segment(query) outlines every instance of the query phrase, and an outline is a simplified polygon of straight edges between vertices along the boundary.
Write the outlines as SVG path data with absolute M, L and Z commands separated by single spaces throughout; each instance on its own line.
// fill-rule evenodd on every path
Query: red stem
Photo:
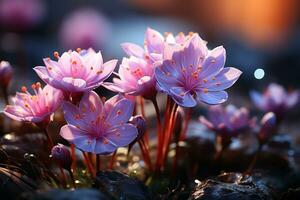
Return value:
M 143 139 L 142 139 L 138 141 L 142 154 L 143 158 L 145 162 L 145 163 L 151 172 L 153 170 L 151 161 L 149 153 L 149 150 L 147 148 Z
M 73 171 L 76 171 L 76 154 L 75 145 L 73 144 L 71 144 L 71 155 L 73 162 L 72 161 L 72 166 L 71 167 Z
M 179 141 L 177 141 L 176 146 L 176 151 L 174 159 L 172 168 L 173 170 L 173 175 L 176 175 L 177 169 L 177 162 L 179 157 L 180 157 L 179 153 L 180 155 L 179 146 L 179 142 L 183 141 L 184 139 L 185 141 L 188 125 L 191 115 L 191 108 L 188 108 L 185 116 L 184 126 L 180 134 Z
M 162 158 L 161 163 L 161 167 L 162 167 L 166 160 L 169 148 L 169 147 L 174 130 L 174 126 L 176 121 L 177 115 L 177 109 L 178 105 L 176 104 L 175 103 L 171 112 L 170 124 L 169 125 L 167 132 L 166 139 L 164 145 Z
M 156 98 L 153 98 L 152 101 L 153 105 L 155 109 L 157 121 L 157 130 L 158 128 L 157 137 L 158 139 L 157 150 L 158 148 L 157 152 L 157 156 L 156 167 L 157 169 L 159 165 L 159 161 L 161 157 L 162 147 L 162 139 L 163 141 L 162 129 L 160 113 Z
M 97 154 L 96 157 L 96 170 L 97 172 L 100 171 L 101 163 L 101 159 L 99 154 Z
M 88 156 L 87 154 L 86 156 L 86 153 L 82 151 L 86 165 L 87 165 L 88 170 L 93 177 L 95 176 L 95 172 L 90 160 Z
M 140 101 L 141 113 L 144 119 L 146 120 L 146 118 L 144 106 L 144 100 L 142 96 L 139 97 Z M 147 130 L 146 131 L 143 137 L 145 140 L 147 146 L 149 146 L 149 134 Z
M 109 169 L 113 170 L 112 169 L 114 168 L 114 164 L 117 150 L 115 151 L 114 152 L 110 160 L 109 167 Z

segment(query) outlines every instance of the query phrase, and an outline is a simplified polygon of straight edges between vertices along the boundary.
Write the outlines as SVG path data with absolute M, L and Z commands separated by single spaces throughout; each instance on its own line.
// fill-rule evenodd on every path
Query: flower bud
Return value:
M 276 119 L 276 115 L 272 112 L 268 112 L 270 113 L 265 114 L 262 119 L 261 122 L 261 127 L 258 136 L 260 143 L 265 143 L 272 135 L 276 130 L 277 121 Z
M 57 144 L 52 148 L 51 153 L 52 158 L 63 168 L 69 171 L 71 170 L 72 160 L 72 158 L 69 149 L 65 147 L 65 146 L 61 144 Z
M 5 61 L 1 61 L 0 64 L 0 86 L 5 89 L 7 88 L 11 80 L 12 76 L 12 71 L 13 71 L 11 66 L 9 62 Z
M 130 121 L 128 122 L 130 123 L 135 126 L 136 126 L 136 127 L 138 131 L 138 135 L 136 139 L 134 140 L 137 141 L 142 138 L 146 131 L 146 124 L 145 119 L 140 115 L 135 116 L 131 117 Z

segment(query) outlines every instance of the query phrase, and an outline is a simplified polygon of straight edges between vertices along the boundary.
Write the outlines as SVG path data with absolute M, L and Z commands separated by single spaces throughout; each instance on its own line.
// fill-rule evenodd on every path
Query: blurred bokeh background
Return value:
M 42 65 L 42 58 L 51 57 L 54 51 L 62 52 L 71 49 L 92 47 L 96 50 L 102 50 L 104 60 L 115 58 L 121 60 L 124 55 L 120 47 L 121 42 L 131 42 L 142 44 L 145 30 L 150 27 L 162 32 L 198 32 L 203 39 L 207 40 L 210 48 L 220 45 L 224 45 L 227 51 L 227 66 L 234 66 L 245 72 L 233 90 L 238 90 L 240 94 L 248 95 L 249 88 L 261 89 L 270 82 L 276 82 L 290 88 L 299 88 L 300 56 L 300 6 L 297 0 L 212 0 L 63 0 L 0 0 L 0 60 L 8 60 L 14 66 L 16 74 L 13 84 L 14 88 L 20 88 L 20 84 L 30 84 L 38 78 L 31 69 L 36 66 Z

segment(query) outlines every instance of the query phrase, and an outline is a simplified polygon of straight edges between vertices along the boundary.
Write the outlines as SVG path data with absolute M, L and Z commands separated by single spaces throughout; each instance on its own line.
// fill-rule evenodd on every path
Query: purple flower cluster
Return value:
M 289 110 L 296 106 L 299 102 L 299 93 L 298 91 L 288 92 L 280 85 L 273 83 L 271 83 L 262 94 L 256 91 L 251 91 L 250 95 L 252 100 L 256 107 L 265 112 L 274 112 L 278 118 L 282 118 L 282 114 L 283 115 Z
M 128 122 L 133 115 L 134 103 L 129 96 L 141 96 L 147 99 L 155 100 L 157 92 L 162 92 L 168 95 L 179 105 L 183 107 L 193 107 L 202 102 L 209 104 L 220 104 L 227 100 L 228 94 L 224 90 L 232 86 L 237 80 L 241 74 L 240 70 L 230 67 L 224 68 L 226 57 L 225 49 L 221 46 L 209 51 L 205 41 L 200 38 L 198 34 L 194 33 L 187 35 L 179 33 L 176 37 L 169 33 L 165 37 L 155 30 L 148 28 L 145 35 L 144 47 L 129 43 L 121 44 L 128 57 L 123 59 L 117 74 L 118 78 L 114 78 L 112 83 L 104 82 L 112 75 L 118 60 L 111 60 L 104 63 L 101 53 L 90 49 L 64 52 L 60 57 L 56 51 L 53 56 L 58 60 L 44 59 L 45 66 L 38 66 L 33 69 L 47 85 L 42 89 L 40 84 L 33 84 L 34 95 L 29 94 L 24 87 L 22 93 L 17 93 L 11 105 L 6 106 L 4 114 L 16 120 L 37 123 L 48 122 L 52 114 L 61 106 L 67 124 L 61 128 L 60 135 L 81 150 L 98 154 L 105 154 L 113 152 L 119 147 L 128 145 L 138 137 L 138 131 L 146 124 L 140 125 L 142 121 L 135 123 Z M 213 119 L 210 126 L 233 132 L 242 128 L 248 124 L 248 113 L 243 109 L 237 111 L 228 109 L 224 111 L 214 111 L 223 122 Z M 103 86 L 119 94 L 106 101 L 100 98 L 92 89 Z M 80 94 L 81 99 L 75 102 L 68 98 L 71 94 Z
M 207 127 L 209 129 L 214 131 L 218 134 L 227 136 L 231 137 L 235 137 L 236 136 L 243 131 L 254 126 L 255 124 L 255 118 L 250 119 L 249 112 L 245 107 L 239 108 L 239 109 L 232 105 L 228 105 L 224 108 L 221 106 L 213 106 L 209 108 L 207 117 L 206 119 L 203 115 L 199 118 L 201 123 Z

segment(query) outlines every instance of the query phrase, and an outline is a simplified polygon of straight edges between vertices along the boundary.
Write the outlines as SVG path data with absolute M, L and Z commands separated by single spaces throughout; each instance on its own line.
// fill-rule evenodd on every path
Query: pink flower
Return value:
M 181 33 L 174 37 L 171 33 L 165 38 L 158 32 L 152 29 L 148 28 L 145 35 L 144 48 L 132 43 L 123 43 L 122 47 L 125 52 L 130 58 L 123 58 L 123 59 L 118 72 L 119 78 L 114 78 L 112 83 L 104 83 L 105 87 L 115 92 L 119 92 L 128 94 L 136 96 L 140 95 L 146 98 L 150 99 L 156 96 L 156 80 L 154 74 L 154 69 L 158 63 L 162 62 L 163 57 L 165 49 L 168 55 L 170 54 L 171 50 L 175 49 L 186 41 L 186 36 Z
M 263 117 L 260 122 L 260 130 L 257 135 L 258 138 L 260 143 L 263 144 L 275 133 L 277 127 L 277 123 L 276 116 L 273 112 L 267 112 Z
M 62 104 L 66 122 L 69 123 L 61 128 L 60 135 L 65 139 L 72 143 L 78 148 L 84 151 L 99 154 L 107 154 L 115 151 L 119 147 L 128 145 L 136 138 L 138 133 L 137 129 L 134 125 L 127 123 L 132 115 L 134 107 L 134 103 L 126 98 L 116 95 L 104 103 L 95 92 L 91 91 L 84 94 L 84 95 L 80 102 L 78 107 L 68 102 Z
M 60 35 L 60 40 L 64 47 L 73 49 L 78 47 L 83 48 L 100 48 L 105 42 L 110 31 L 110 27 L 109 23 L 98 11 L 91 8 L 84 8 L 76 11 L 70 14 L 63 22 L 61 26 Z
M 292 92 L 288 92 L 280 85 L 273 83 L 268 86 L 266 90 L 261 94 L 256 91 L 251 91 L 250 96 L 252 100 L 256 107 L 265 112 L 274 112 L 279 119 L 281 119 L 282 115 L 289 110 L 295 106 L 296 106 L 299 101 L 299 92 L 297 91 Z
M 232 105 L 229 105 L 224 108 L 222 106 L 218 105 L 216 106 L 211 106 L 208 111 L 208 115 L 207 118 L 206 118 L 202 116 L 199 118 L 201 123 L 207 127 L 209 129 L 214 131 L 218 134 L 225 136 L 233 137 L 236 136 L 243 131 L 250 127 L 253 127 L 255 124 L 255 119 L 250 119 L 249 115 L 249 111 L 245 108 L 244 107 L 240 108 L 239 109 Z
M 97 54 L 94 50 L 90 49 L 86 51 L 82 51 L 79 53 L 75 51 L 64 52 L 60 58 L 56 52 L 56 57 L 59 57 L 58 61 L 54 61 L 49 58 L 44 59 L 45 66 L 38 66 L 34 68 L 39 77 L 45 82 L 55 88 L 60 89 L 65 92 L 73 93 L 80 92 L 89 91 L 100 86 L 104 80 L 108 78 L 111 74 L 116 66 L 117 60 L 111 60 L 103 64 L 103 60 L 100 51 Z
M 5 89 L 6 89 L 10 82 L 12 77 L 12 73 L 13 71 L 11 66 L 9 62 L 5 61 L 1 61 L 0 64 L 0 86 Z
M 40 0 L 1 0 L 0 3 L 0 24 L 7 25 L 15 29 L 21 30 L 32 27 L 33 26 L 37 24 L 41 20 L 45 13 L 45 8 L 44 1 Z
M 52 114 L 60 107 L 63 97 L 63 95 L 61 91 L 54 88 L 48 85 L 47 85 L 42 89 L 39 83 L 31 85 L 34 91 L 34 95 L 31 95 L 23 85 L 22 89 L 22 93 L 17 92 L 15 97 L 12 99 L 13 105 L 7 105 L 4 110 L 4 114 L 13 119 L 19 121 L 24 121 L 36 123 L 40 123 L 49 121 Z
M 197 105 L 197 103 L 204 102 L 208 104 L 219 104 L 225 102 L 229 96 L 224 90 L 232 86 L 238 79 L 242 72 L 235 68 L 230 67 L 224 68 L 226 56 L 225 49 L 221 46 L 218 47 L 210 51 L 206 48 L 206 43 L 195 33 L 190 40 L 186 44 L 184 49 L 174 52 L 171 59 L 164 60 L 162 65 L 158 66 L 155 70 L 155 75 L 159 89 L 171 96 L 176 103 L 184 107 L 193 107 Z

